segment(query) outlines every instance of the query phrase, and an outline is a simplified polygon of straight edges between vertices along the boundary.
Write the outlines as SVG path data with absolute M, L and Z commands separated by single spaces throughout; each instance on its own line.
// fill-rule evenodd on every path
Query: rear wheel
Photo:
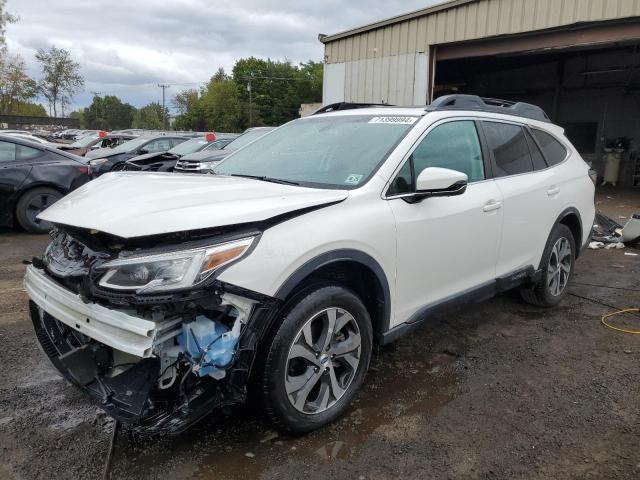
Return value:
M 354 293 L 340 286 L 334 285 L 317 288 L 304 295 L 287 311 L 269 345 L 261 378 L 262 386 L 261 393 L 267 414 L 276 425 L 292 433 L 303 433 L 311 431 L 333 421 L 344 412 L 363 381 L 369 365 L 372 347 L 372 330 L 370 318 L 364 305 Z
M 569 228 L 561 223 L 554 227 L 545 247 L 541 266 L 542 272 L 541 280 L 531 288 L 521 289 L 521 296 L 527 302 L 537 306 L 549 307 L 557 305 L 566 293 L 566 288 L 573 272 L 575 257 L 575 240 Z
M 50 188 L 44 187 L 39 187 L 28 191 L 20 198 L 16 206 L 16 217 L 21 227 L 31 233 L 41 234 L 49 232 L 53 226 L 49 223 L 36 217 L 47 208 L 62 198 L 63 196 L 60 192 Z

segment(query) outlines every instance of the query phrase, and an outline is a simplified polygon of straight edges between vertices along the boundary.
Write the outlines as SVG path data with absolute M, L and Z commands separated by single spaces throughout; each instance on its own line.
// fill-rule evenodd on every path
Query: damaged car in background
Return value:
M 295 433 L 309 432 L 334 420 L 345 412 L 367 373 L 373 345 L 391 343 L 439 313 L 465 303 L 485 300 L 498 292 L 518 287 L 527 303 L 549 307 L 559 304 L 565 294 L 575 261 L 588 240 L 594 216 L 594 187 L 587 165 L 562 133 L 537 106 L 463 96 L 443 97 L 424 109 L 341 104 L 327 106 L 312 116 L 290 122 L 234 152 L 215 168 L 214 176 L 135 172 L 107 173 L 57 202 L 39 216 L 56 227 L 42 258 L 33 258 L 24 277 L 31 317 L 42 349 L 66 378 L 92 396 L 109 414 L 143 432 L 179 433 L 218 407 L 246 401 L 249 391 L 261 399 L 267 416 L 280 428 Z

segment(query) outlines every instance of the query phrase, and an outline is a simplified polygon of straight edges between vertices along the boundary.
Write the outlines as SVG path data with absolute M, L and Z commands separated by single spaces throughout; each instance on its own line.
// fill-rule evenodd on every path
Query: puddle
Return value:
M 188 479 L 222 479 L 255 478 L 270 467 L 297 461 L 314 464 L 321 464 L 349 458 L 373 435 L 402 434 L 404 426 L 398 428 L 397 424 L 407 419 L 434 412 L 449 401 L 448 389 L 453 383 L 453 377 L 447 373 L 447 366 L 456 360 L 455 356 L 443 353 L 427 353 L 425 344 L 420 343 L 420 334 L 408 342 L 403 342 L 395 349 L 374 354 L 365 385 L 344 417 L 330 426 L 301 437 L 293 437 L 274 431 L 259 413 L 244 407 L 233 408 L 229 416 L 215 414 L 178 438 L 140 441 L 123 438 L 118 443 L 114 465 L 114 473 L 125 473 L 127 477 L 155 478 L 160 475 Z

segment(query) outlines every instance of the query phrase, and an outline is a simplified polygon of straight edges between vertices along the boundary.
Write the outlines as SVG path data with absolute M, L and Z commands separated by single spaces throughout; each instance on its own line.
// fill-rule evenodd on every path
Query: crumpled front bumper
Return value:
M 85 304 L 79 296 L 61 286 L 50 278 L 41 270 L 29 265 L 26 271 L 24 282 L 24 287 L 32 301 L 49 314 L 69 327 L 83 334 L 117 350 L 143 358 L 151 358 L 154 345 L 161 343 L 175 334 L 176 327 L 181 321 L 180 317 L 174 320 L 165 320 L 161 324 L 136 316 L 134 312 L 110 309 L 94 303 Z

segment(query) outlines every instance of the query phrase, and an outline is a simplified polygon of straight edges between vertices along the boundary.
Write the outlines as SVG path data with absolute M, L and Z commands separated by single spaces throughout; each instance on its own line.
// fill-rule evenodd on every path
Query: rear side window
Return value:
M 542 150 L 546 160 L 550 167 L 563 162 L 567 155 L 567 150 L 562 144 L 549 134 L 540 130 L 532 129 L 533 133 L 539 144 Z
M 16 160 L 16 146 L 15 144 L 3 141 L 0 141 L 0 163 L 12 162 Z
M 30 160 L 39 157 L 42 153 L 40 150 L 33 148 L 21 145 L 17 145 L 16 156 L 17 160 Z
M 531 156 L 524 132 L 523 128 L 519 126 L 510 124 L 490 122 L 484 122 L 484 128 L 488 145 L 493 154 L 495 161 L 495 177 L 501 177 L 525 173 L 533 171 L 533 166 Z

